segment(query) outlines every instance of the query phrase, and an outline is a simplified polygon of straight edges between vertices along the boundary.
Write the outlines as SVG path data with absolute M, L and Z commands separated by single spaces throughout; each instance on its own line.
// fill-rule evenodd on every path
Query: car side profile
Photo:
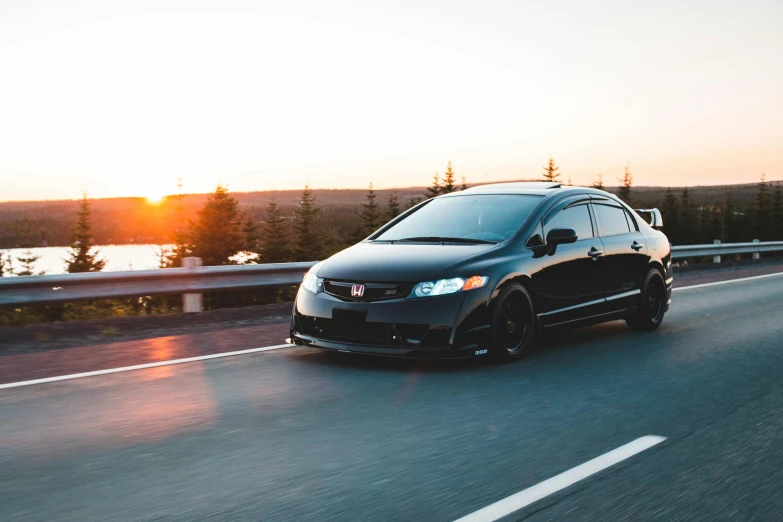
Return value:
M 516 361 L 528 351 L 536 335 L 542 331 L 581 326 L 622 319 L 635 331 L 652 331 L 660 325 L 671 301 L 672 276 L 670 243 L 661 230 L 660 213 L 655 209 L 636 212 L 612 194 L 596 189 L 563 186 L 558 183 L 503 183 L 476 187 L 427 200 L 394 219 L 361 242 L 315 265 L 305 276 L 293 306 L 289 340 L 298 345 L 331 350 L 391 356 L 432 357 L 486 356 L 502 362 Z

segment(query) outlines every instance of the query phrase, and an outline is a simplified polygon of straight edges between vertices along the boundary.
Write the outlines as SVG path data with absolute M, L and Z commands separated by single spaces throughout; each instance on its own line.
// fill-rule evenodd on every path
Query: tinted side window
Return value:
M 631 230 L 625 212 L 622 208 L 598 204 L 593 205 L 599 229 L 601 236 L 608 236 L 629 233 Z
M 592 238 L 594 235 L 590 215 L 587 205 L 578 205 L 561 210 L 548 221 L 545 226 L 545 236 L 551 230 L 557 228 L 571 228 L 575 230 L 579 239 Z

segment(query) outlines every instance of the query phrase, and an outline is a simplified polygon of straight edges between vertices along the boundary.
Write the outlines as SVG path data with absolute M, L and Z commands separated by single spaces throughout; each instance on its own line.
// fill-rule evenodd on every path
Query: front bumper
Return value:
M 469 357 L 487 343 L 490 330 L 486 303 L 491 292 L 479 290 L 419 299 L 397 299 L 385 301 L 365 302 L 345 301 L 325 293 L 314 294 L 301 288 L 297 296 L 292 313 L 290 332 L 290 341 L 294 344 L 327 350 L 389 356 L 431 358 L 452 358 Z M 341 318 L 350 313 L 362 318 L 347 322 Z

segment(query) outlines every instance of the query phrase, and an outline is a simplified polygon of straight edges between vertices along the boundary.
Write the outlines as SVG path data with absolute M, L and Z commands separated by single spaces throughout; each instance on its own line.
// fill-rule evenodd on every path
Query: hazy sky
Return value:
M 306 182 L 317 188 L 423 185 L 451 159 L 457 172 L 473 182 L 538 176 L 550 154 L 576 184 L 587 184 L 601 168 L 609 185 L 629 162 L 637 184 L 709 184 L 756 181 L 764 171 L 770 179 L 783 179 L 783 2 L 697 1 L 614 2 L 568 1 L 356 1 L 40 0 L 0 0 L 0 200 L 77 197 L 85 188 L 94 197 L 173 193 L 180 175 L 188 192 L 212 190 L 219 181 L 235 191 L 301 187 Z

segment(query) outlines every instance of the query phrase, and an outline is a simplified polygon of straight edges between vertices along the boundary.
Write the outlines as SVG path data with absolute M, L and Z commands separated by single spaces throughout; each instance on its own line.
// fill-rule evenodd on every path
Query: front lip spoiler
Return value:
M 330 351 L 400 358 L 436 359 L 462 359 L 471 357 L 478 346 L 473 344 L 456 350 L 449 346 L 431 346 L 425 347 L 399 346 L 373 346 L 345 343 L 321 339 L 296 332 L 291 332 L 291 338 L 285 341 L 291 344 Z

